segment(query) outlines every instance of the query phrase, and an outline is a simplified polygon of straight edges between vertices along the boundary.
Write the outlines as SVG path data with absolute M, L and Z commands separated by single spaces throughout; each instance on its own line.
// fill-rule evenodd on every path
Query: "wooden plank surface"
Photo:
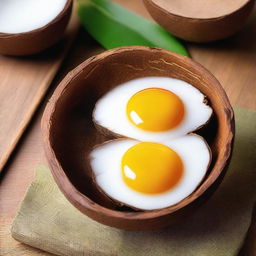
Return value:
M 0 56 L 0 173 L 24 131 L 37 107 L 45 94 L 58 70 L 75 36 L 79 25 L 74 14 L 64 37 L 56 46 L 38 55 L 29 57 L 12 57 Z
M 256 7 L 255 5 L 253 13 L 246 25 L 239 33 L 232 37 L 222 41 L 205 44 L 186 43 L 192 58 L 210 70 L 219 80 L 226 91 L 232 104 L 251 109 L 256 109 L 256 50 Z M 115 0 L 115 1 L 147 18 L 152 19 L 143 5 L 142 1 L 134 1 Z
M 12 234 L 17 240 L 44 250 L 60 255 L 73 256 L 84 255 L 99 256 L 104 250 L 105 256 L 112 255 L 136 255 L 145 256 L 147 251 L 150 256 L 160 255 L 165 256 L 169 255 L 194 256 L 215 256 L 226 255 L 233 256 L 237 255 L 250 222 L 251 209 L 256 195 L 256 179 L 252 179 L 256 171 L 255 161 L 250 161 L 256 154 L 256 140 L 252 141 L 252 137 L 256 136 L 256 112 L 235 107 L 237 138 L 234 147 L 234 152 L 231 164 L 224 180 L 211 199 L 191 216 L 161 232 L 131 232 L 119 231 L 92 221 L 74 208 L 67 200 L 57 187 L 47 167 L 41 166 L 37 167 L 36 179 L 30 187 L 12 227 Z M 68 246 L 65 241 L 69 241 Z M 229 217 L 232 212 L 232 218 Z
M 256 26 L 256 9 L 254 9 L 254 18 L 247 25 L 243 31 L 233 38 L 215 44 L 205 45 L 188 44 L 191 53 L 194 58 L 209 69 L 213 74 L 217 76 L 226 90 L 231 100 L 232 104 L 249 108 L 256 109 L 256 102 L 255 98 L 256 92 L 255 78 L 256 56 L 256 40 L 255 36 Z M 35 256 L 40 255 L 49 256 L 49 254 L 22 244 L 11 238 L 10 233 L 10 227 L 13 219 L 26 190 L 33 178 L 35 166 L 40 163 L 47 164 L 43 150 L 40 131 L 40 121 L 43 109 L 42 106 L 11 159 L 10 164 L 3 169 L 5 174 L 2 180 L 0 188 L 0 255 L 5 256 Z M 57 81 L 68 71 L 90 56 L 102 51 L 102 48 L 94 41 L 82 30 L 81 30 L 77 39 L 67 58 L 61 71 L 56 78 L 52 87 L 53 88 L 57 85 Z M 147 17 L 150 17 L 144 8 L 141 0 L 115 0 L 133 10 Z M 252 249 L 247 255 L 254 256 Z M 252 245 L 247 248 L 255 248 Z

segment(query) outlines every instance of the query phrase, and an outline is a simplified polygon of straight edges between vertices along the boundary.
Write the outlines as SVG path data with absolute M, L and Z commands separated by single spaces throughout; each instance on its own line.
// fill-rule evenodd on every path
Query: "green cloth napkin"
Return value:
M 195 213 L 187 218 L 184 222 L 174 225 L 167 229 L 145 232 L 124 231 L 102 225 L 85 216 L 70 204 L 59 190 L 52 178 L 49 169 L 43 166 L 37 168 L 36 177 L 28 191 L 12 226 L 12 234 L 14 238 L 22 242 L 55 254 L 71 256 L 91 255 L 154 256 L 166 255 L 179 256 L 234 256 L 238 253 L 250 223 L 251 211 L 256 198 L 256 112 L 237 108 L 235 112 L 236 120 L 236 136 L 234 152 L 230 167 L 221 185 L 212 198 Z

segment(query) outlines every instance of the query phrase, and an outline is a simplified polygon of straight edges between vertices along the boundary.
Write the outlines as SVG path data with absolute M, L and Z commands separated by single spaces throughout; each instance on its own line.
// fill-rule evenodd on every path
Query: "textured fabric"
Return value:
M 253 203 L 256 199 L 256 112 L 237 108 L 235 112 L 236 120 L 236 135 L 234 152 L 230 167 L 222 183 L 211 199 L 195 213 L 187 218 L 184 222 L 163 230 L 146 232 L 123 231 L 102 225 L 90 219 L 82 214 L 67 201 L 55 184 L 48 168 L 41 166 L 37 167 L 36 177 L 28 191 L 12 226 L 12 234 L 15 239 L 30 245 L 63 256 L 91 255 L 154 256 L 162 255 L 183 256 L 235 256 L 240 248 L 249 225 Z

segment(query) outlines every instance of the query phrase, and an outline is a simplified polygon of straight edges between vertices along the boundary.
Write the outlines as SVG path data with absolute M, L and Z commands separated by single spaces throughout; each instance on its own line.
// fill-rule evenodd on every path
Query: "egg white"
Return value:
M 65 7 L 67 0 L 0 0 L 0 33 L 23 33 L 38 29 L 43 27 L 55 19 Z
M 97 101 L 93 113 L 93 119 L 95 123 L 117 134 L 127 137 L 143 141 L 160 142 L 182 136 L 197 129 L 208 121 L 212 114 L 212 110 L 210 106 L 206 105 L 204 101 L 205 99 L 204 95 L 197 89 L 185 81 L 167 77 L 146 77 L 132 80 L 116 87 Z M 127 117 L 126 111 L 126 107 L 129 100 L 135 93 L 148 88 L 160 88 L 168 90 L 179 96 L 183 103 L 185 108 L 185 113 L 183 121 L 176 127 L 170 130 L 159 132 L 152 132 L 141 129 L 132 124 Z
M 168 146 L 178 153 L 182 160 L 184 167 L 184 172 L 182 177 L 178 184 L 173 188 L 163 193 L 155 194 L 156 195 L 140 193 L 127 186 L 122 177 L 121 164 L 122 157 L 129 148 L 141 142 L 135 140 L 125 139 L 119 139 L 107 142 L 95 148 L 90 155 L 90 164 L 96 183 L 103 192 L 111 198 L 124 204 L 138 209 L 147 210 L 161 209 L 176 204 L 191 194 L 197 187 L 205 176 L 211 159 L 211 155 L 208 146 L 202 137 L 192 134 L 181 137 L 162 144 Z

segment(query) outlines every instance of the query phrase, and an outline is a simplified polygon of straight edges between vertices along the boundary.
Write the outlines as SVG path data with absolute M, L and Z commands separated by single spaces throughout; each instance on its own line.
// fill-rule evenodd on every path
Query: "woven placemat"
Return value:
M 195 213 L 187 218 L 184 222 L 174 225 L 170 228 L 157 231 L 137 232 L 120 230 L 102 225 L 88 218 L 71 205 L 59 190 L 52 178 L 49 169 L 43 166 L 37 168 L 35 179 L 32 183 L 18 212 L 12 227 L 12 235 L 15 239 L 32 246 L 58 255 L 67 256 L 94 255 L 151 256 L 169 255 L 176 256 L 235 256 L 239 251 L 250 223 L 251 211 L 256 198 L 256 112 L 238 108 L 235 112 L 236 120 L 236 137 L 233 157 L 228 172 L 219 188 L 212 198 Z

